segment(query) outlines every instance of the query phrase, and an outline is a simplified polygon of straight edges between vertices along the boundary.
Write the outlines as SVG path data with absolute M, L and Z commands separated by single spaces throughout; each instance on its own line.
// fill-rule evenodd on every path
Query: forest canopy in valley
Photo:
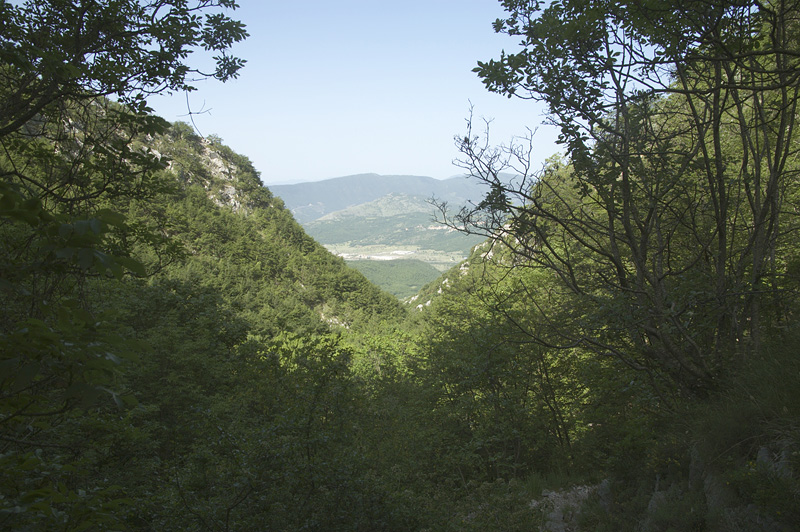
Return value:
M 797 319 L 800 273 L 797 105 L 800 88 L 800 2 L 609 2 L 564 0 L 545 3 L 502 0 L 505 15 L 493 27 L 519 47 L 474 69 L 490 92 L 544 102 L 566 152 L 537 170 L 530 160 L 532 138 L 494 144 L 475 118 L 456 139 L 460 165 L 489 190 L 482 199 L 458 211 L 440 204 L 440 223 L 485 238 L 464 261 L 426 285 L 405 305 L 309 237 L 245 156 L 185 123 L 170 123 L 150 113 L 148 97 L 168 91 L 190 91 L 201 79 L 231 80 L 246 65 L 230 49 L 248 35 L 232 0 L 0 2 L 0 528 L 11 530 L 435 530 L 789 530 L 800 521 L 800 340 Z M 215 57 L 211 71 L 193 64 L 192 49 Z

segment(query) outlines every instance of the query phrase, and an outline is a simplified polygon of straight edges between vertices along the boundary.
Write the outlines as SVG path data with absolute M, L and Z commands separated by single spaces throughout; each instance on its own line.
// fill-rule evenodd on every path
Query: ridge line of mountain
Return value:
M 286 185 L 276 185 L 268 187 L 276 196 L 280 197 L 299 223 L 306 223 L 316 220 L 329 213 L 376 200 L 390 193 L 414 196 L 433 197 L 451 203 L 464 203 L 481 199 L 486 191 L 483 185 L 464 176 L 457 176 L 442 180 L 427 176 L 395 175 L 382 175 L 370 173 L 337 177 L 324 180 Z

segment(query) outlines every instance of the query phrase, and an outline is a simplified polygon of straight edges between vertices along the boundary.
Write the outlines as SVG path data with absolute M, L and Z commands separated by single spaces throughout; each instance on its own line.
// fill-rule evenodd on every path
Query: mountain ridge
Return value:
M 390 193 L 403 194 L 428 198 L 432 197 L 450 203 L 461 203 L 478 200 L 484 196 L 486 191 L 484 186 L 463 176 L 452 177 L 444 180 L 440 180 L 427 176 L 401 175 L 382 175 L 374 173 L 366 173 L 331 178 L 325 180 L 287 185 L 276 185 L 268 187 L 274 194 L 282 199 L 297 221 L 302 224 L 316 220 L 329 213 L 376 200 Z
M 432 207 L 423 196 L 392 192 L 373 200 L 361 204 L 353 205 L 328 213 L 309 223 L 309 226 L 316 223 L 338 220 L 349 217 L 367 217 L 372 216 L 377 217 L 392 216 L 400 214 L 421 213 L 430 214 Z

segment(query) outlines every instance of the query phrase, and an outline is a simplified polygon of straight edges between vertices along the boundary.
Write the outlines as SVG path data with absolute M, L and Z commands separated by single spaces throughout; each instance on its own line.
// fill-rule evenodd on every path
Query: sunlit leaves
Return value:
M 71 434 L 91 426 L 110 432 L 115 420 L 102 418 L 103 409 L 127 410 L 136 404 L 124 385 L 120 370 L 141 346 L 118 332 L 110 315 L 97 309 L 104 283 L 118 282 L 129 276 L 144 277 L 179 255 L 179 245 L 172 244 L 157 220 L 123 216 L 131 202 L 150 200 L 169 191 L 163 173 L 168 161 L 144 145 L 166 129 L 165 120 L 147 115 L 146 96 L 169 90 L 189 90 L 195 80 L 211 76 L 224 80 L 235 76 L 243 61 L 225 55 L 228 49 L 246 36 L 243 25 L 219 14 L 217 8 L 236 8 L 234 1 L 129 1 L 0 3 L 0 176 L 0 233 L 2 237 L 0 331 L 0 455 L 5 476 L 0 484 L 0 526 L 25 529 L 119 529 L 122 515 L 116 493 L 102 480 L 85 480 L 88 449 Z M 205 74 L 185 62 L 197 48 L 222 52 L 218 71 Z M 80 468 L 69 465 L 76 456 L 86 462 Z M 92 452 L 108 452 L 100 442 Z
M 188 90 L 196 77 L 215 77 L 224 80 L 234 76 L 244 61 L 220 56 L 218 72 L 202 73 L 186 61 L 194 48 L 224 52 L 247 36 L 243 24 L 222 14 L 218 9 L 235 9 L 235 3 L 178 0 L 169 2 L 129 1 L 93 3 L 90 9 L 83 5 L 55 2 L 28 2 L 12 7 L 4 3 L 4 19 L 6 26 L 1 43 L 10 69 L 3 85 L 5 102 L 9 108 L 5 120 L 16 121 L 18 112 L 23 116 L 61 97 L 80 98 L 90 94 L 115 95 L 122 101 L 144 109 L 146 95 L 167 90 Z M 26 74 L 35 71 L 42 77 L 28 80 L 28 109 L 12 96 L 17 90 L 12 84 L 24 82 Z
M 764 323 L 785 320 L 762 303 L 767 293 L 782 305 L 797 299 L 778 288 L 784 275 L 776 265 L 780 237 L 796 230 L 798 217 L 779 207 L 797 181 L 795 128 L 800 66 L 793 32 L 799 12 L 797 3 L 768 4 L 727 2 L 617 2 L 566 0 L 551 3 L 503 1 L 508 17 L 495 23 L 495 30 L 521 39 L 519 50 L 479 64 L 475 70 L 490 91 L 543 101 L 548 105 L 548 122 L 560 128 L 560 139 L 572 163 L 568 179 L 578 196 L 558 192 L 560 177 L 530 170 L 529 157 L 512 147 L 476 149 L 460 142 L 465 170 L 493 188 L 480 207 L 491 209 L 490 214 L 462 213 L 455 220 L 516 248 L 522 264 L 552 271 L 563 281 L 564 287 L 597 308 L 594 325 L 588 319 L 583 334 L 565 326 L 565 334 L 648 374 L 661 395 L 676 385 L 683 393 L 704 395 L 739 350 L 758 352 Z M 514 183 L 497 183 L 502 172 L 522 174 Z

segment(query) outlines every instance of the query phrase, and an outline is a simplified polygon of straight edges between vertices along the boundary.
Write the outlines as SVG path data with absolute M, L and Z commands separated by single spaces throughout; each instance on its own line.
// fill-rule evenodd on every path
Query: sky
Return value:
M 183 93 L 151 98 L 150 104 L 159 115 L 170 121 L 189 121 L 188 110 L 195 112 L 194 121 L 201 135 L 217 135 L 235 151 L 251 159 L 265 185 L 304 182 L 363 173 L 391 175 L 423 175 L 441 179 L 464 173 L 453 162 L 459 155 L 453 139 L 464 134 L 471 105 L 474 118 L 491 120 L 492 144 L 508 144 L 514 136 L 527 135 L 527 128 L 535 129 L 536 161 L 542 161 L 559 150 L 554 129 L 543 125 L 543 108 L 536 103 L 489 93 L 472 69 L 481 61 L 499 57 L 501 50 L 512 51 L 518 47 L 515 38 L 493 33 L 492 22 L 504 13 L 498 0 L 278 0 L 239 0 L 240 8 L 228 14 L 246 24 L 250 38 L 234 47 L 232 54 L 248 61 L 238 79 L 223 83 L 212 80 L 195 83 L 198 90 L 187 95 Z

